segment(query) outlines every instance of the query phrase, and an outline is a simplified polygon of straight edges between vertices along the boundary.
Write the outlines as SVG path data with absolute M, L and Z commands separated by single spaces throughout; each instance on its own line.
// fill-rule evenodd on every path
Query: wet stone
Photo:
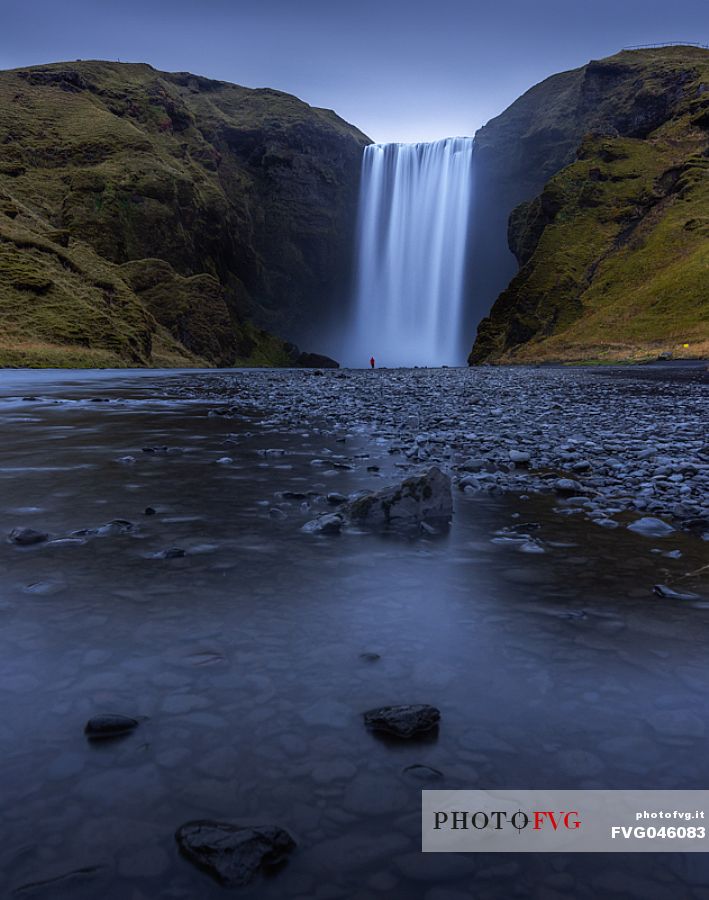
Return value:
M 84 730 L 85 735 L 91 740 L 97 740 L 110 739 L 126 735 L 130 733 L 139 725 L 139 721 L 134 718 L 121 715 L 110 714 L 93 716 L 86 724 Z
M 567 496 L 577 495 L 582 491 L 582 487 L 577 481 L 566 478 L 560 478 L 555 481 L 554 488 L 557 493 L 561 495 L 569 495 Z
M 325 514 L 305 524 L 301 529 L 304 533 L 313 534 L 330 535 L 339 534 L 344 524 L 343 516 L 336 514 Z
M 225 886 L 239 887 L 249 885 L 257 874 L 271 870 L 283 864 L 296 845 L 292 837 L 282 827 L 266 825 L 244 826 L 231 823 L 206 820 L 196 820 L 184 824 L 177 831 L 175 837 L 181 852 L 189 860 Z
M 674 590 L 666 585 L 658 584 L 653 586 L 653 591 L 656 595 L 665 599 L 680 600 L 699 600 L 702 598 L 698 594 L 686 591 L 684 592 Z
M 77 537 L 100 536 L 114 536 L 134 533 L 139 530 L 137 525 L 127 520 L 117 519 L 97 528 L 82 529 L 72 532 L 72 536 Z
M 634 522 L 627 526 L 629 530 L 647 537 L 664 537 L 675 531 L 674 528 L 659 518 L 651 517 L 641 517 Z
M 186 551 L 181 548 L 173 547 L 162 551 L 157 554 L 157 558 L 169 560 L 172 559 L 182 558 L 186 556 Z
M 517 465 L 526 465 L 530 463 L 531 455 L 529 452 L 512 449 L 509 452 L 509 457 L 511 461 Z
M 364 721 L 367 728 L 373 731 L 381 732 L 404 739 L 409 739 L 418 734 L 427 732 L 437 726 L 440 720 L 440 711 L 435 707 L 425 704 L 413 705 L 387 706 L 370 710 L 364 713 Z
M 373 526 L 394 525 L 415 525 L 424 521 L 449 521 L 453 511 L 450 477 L 434 466 L 423 474 L 407 478 L 400 484 L 376 492 L 370 493 L 350 502 L 344 507 L 343 512 L 348 518 L 357 523 Z
M 10 533 L 8 537 L 10 542 L 18 546 L 31 546 L 48 541 L 49 534 L 30 528 L 15 528 Z

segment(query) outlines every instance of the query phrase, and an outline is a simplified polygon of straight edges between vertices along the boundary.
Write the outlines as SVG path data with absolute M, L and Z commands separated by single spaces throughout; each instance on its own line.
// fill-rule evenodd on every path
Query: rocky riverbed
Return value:
M 238 405 L 212 410 L 214 415 L 242 418 L 240 404 L 246 403 L 265 415 L 270 426 L 286 427 L 320 420 L 325 431 L 341 438 L 344 451 L 317 463 L 327 466 L 362 465 L 346 452 L 347 435 L 354 430 L 368 429 L 379 448 L 394 456 L 397 470 L 409 471 L 435 463 L 449 468 L 458 487 L 465 492 L 543 492 L 558 496 L 558 514 L 581 514 L 602 527 L 615 528 L 631 514 L 636 515 L 635 530 L 651 535 L 663 533 L 655 518 L 666 517 L 676 527 L 701 534 L 709 531 L 709 499 L 708 380 L 704 368 L 660 368 L 637 369 L 633 380 L 595 370 L 543 369 L 413 370 L 358 372 L 259 373 L 251 376 L 197 379 L 188 390 L 202 396 L 226 398 Z
M 702 854 L 624 857 L 420 855 L 420 790 L 427 787 L 692 788 L 706 785 L 709 600 L 704 534 L 707 498 L 704 374 L 538 369 L 349 372 L 3 373 L 0 379 L 0 655 L 2 840 L 0 883 L 10 896 L 110 900 L 223 896 L 225 881 L 258 898 L 457 900 L 517 895 L 538 898 L 707 897 L 709 868 Z M 337 526 L 307 527 L 330 516 Z

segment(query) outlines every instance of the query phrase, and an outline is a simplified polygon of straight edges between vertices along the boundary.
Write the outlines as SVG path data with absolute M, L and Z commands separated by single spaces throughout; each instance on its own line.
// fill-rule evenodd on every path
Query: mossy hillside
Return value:
M 245 322 L 240 328 L 238 350 L 238 354 L 235 365 L 241 367 L 290 367 L 294 365 L 294 359 L 292 351 L 292 345 L 249 322 Z
M 709 233 L 706 226 L 709 207 L 709 135 L 702 121 L 709 104 L 709 53 L 690 49 L 691 69 L 679 48 L 672 48 L 669 59 L 648 50 L 651 65 L 658 68 L 637 90 L 651 111 L 644 116 L 625 116 L 626 127 L 636 136 L 623 136 L 607 126 L 581 140 L 576 160 L 551 179 L 537 198 L 518 207 L 510 219 L 508 237 L 522 268 L 481 323 L 470 361 L 524 362 L 643 359 L 667 350 L 677 355 L 701 356 L 709 346 Z M 613 60 L 623 60 L 630 54 L 621 54 Z
M 57 365 L 64 355 L 75 366 L 79 358 L 102 365 L 145 365 L 149 363 L 157 324 L 137 298 L 117 275 L 113 266 L 99 258 L 90 247 L 78 243 L 68 249 L 63 246 L 66 237 L 60 232 L 57 237 L 49 226 L 6 195 L 2 195 L 5 212 L 0 209 L 0 364 L 40 364 L 44 361 Z
M 255 91 L 186 74 L 159 73 L 148 65 L 90 62 L 56 64 L 0 73 L 0 188 L 70 241 L 90 245 L 103 260 L 118 265 L 160 259 L 173 270 L 161 287 L 141 292 L 146 307 L 159 316 L 170 311 L 163 323 L 181 341 L 178 322 L 184 323 L 187 307 L 215 307 L 190 311 L 188 357 L 208 347 L 207 362 L 224 364 L 241 339 L 239 331 L 246 315 L 287 335 L 315 316 L 319 306 L 334 302 L 341 280 L 345 278 L 363 136 L 329 111 L 317 110 L 288 95 L 269 90 Z M 166 301 L 166 294 L 178 285 L 180 315 Z M 223 333 L 226 306 L 233 333 L 231 341 Z M 217 329 L 213 347 L 205 337 L 211 322 Z
M 208 275 L 181 277 L 163 260 L 142 260 L 118 266 L 99 257 L 91 247 L 78 241 L 67 242 L 66 232 L 54 229 L 7 195 L 0 195 L 0 365 L 92 368 L 138 366 L 182 367 L 224 365 L 290 365 L 284 343 L 247 322 L 232 319 L 220 283 Z
M 237 355 L 238 332 L 241 322 L 233 321 L 225 297 L 224 287 L 213 275 L 204 274 L 186 277 L 178 275 L 166 260 L 143 259 L 122 264 L 118 269 L 123 279 L 140 299 L 156 320 L 163 324 L 187 351 L 215 365 L 228 366 L 233 364 Z

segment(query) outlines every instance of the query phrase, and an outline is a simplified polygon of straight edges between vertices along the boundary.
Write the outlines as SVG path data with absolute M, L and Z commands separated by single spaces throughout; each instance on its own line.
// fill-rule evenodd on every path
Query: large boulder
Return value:
M 342 507 L 340 512 L 353 522 L 374 527 L 392 525 L 411 526 L 433 521 L 439 523 L 448 523 L 452 515 L 452 498 L 450 477 L 435 466 L 421 474 L 409 477 L 399 484 L 370 493 L 351 501 Z
M 207 872 L 223 885 L 236 887 L 248 885 L 257 874 L 273 868 L 283 863 L 288 855 L 296 846 L 292 837 L 283 829 L 277 826 L 243 826 L 232 823 L 207 820 L 196 820 L 185 823 L 177 831 L 175 837 L 181 852 L 186 858 Z

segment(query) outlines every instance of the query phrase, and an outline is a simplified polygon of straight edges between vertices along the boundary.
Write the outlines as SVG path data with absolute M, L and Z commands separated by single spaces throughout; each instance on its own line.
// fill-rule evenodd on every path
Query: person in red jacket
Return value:
M 374 369 L 375 367 L 375 358 L 372 356 L 370 359 L 370 365 L 371 369 Z

